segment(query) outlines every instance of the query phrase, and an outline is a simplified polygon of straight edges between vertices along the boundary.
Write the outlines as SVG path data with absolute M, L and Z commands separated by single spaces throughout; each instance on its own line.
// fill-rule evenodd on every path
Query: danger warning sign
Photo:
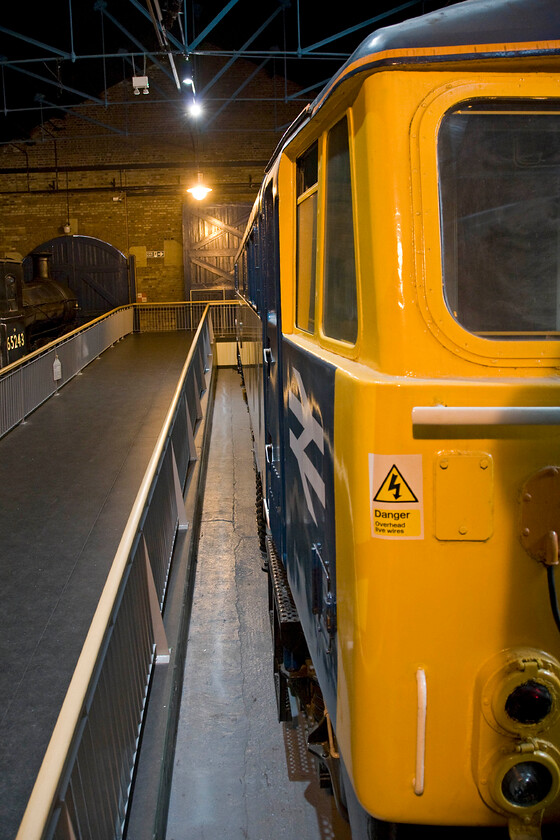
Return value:
M 393 465 L 384 481 L 374 497 L 374 501 L 393 503 L 401 503 L 418 502 L 418 498 L 411 489 L 395 464 Z
M 423 494 L 422 455 L 385 455 L 369 454 L 370 485 L 370 501 L 372 536 L 377 538 L 394 539 L 423 539 Z

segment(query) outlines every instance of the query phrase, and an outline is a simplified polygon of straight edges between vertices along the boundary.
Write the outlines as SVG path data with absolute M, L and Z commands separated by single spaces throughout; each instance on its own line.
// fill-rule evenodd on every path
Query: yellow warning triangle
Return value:
M 389 503 L 417 503 L 418 499 L 406 481 L 397 467 L 393 465 L 374 497 L 374 501 Z

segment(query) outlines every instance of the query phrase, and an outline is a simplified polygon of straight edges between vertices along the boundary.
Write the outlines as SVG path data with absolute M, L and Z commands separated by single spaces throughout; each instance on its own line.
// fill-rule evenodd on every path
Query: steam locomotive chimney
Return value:
M 49 267 L 52 256 L 51 252 L 37 252 L 32 254 L 33 274 L 33 280 L 45 282 L 50 280 L 50 274 Z

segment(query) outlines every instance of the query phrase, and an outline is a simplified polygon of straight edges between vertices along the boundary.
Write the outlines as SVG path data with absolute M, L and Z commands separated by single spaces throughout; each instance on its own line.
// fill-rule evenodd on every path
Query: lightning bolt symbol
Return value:
M 389 486 L 388 491 L 394 491 L 394 497 L 397 501 L 401 494 L 400 491 L 400 486 L 399 476 L 393 473 Z

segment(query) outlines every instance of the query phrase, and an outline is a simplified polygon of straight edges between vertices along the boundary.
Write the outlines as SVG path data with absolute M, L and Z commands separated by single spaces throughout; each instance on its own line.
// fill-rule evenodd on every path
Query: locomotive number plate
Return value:
M 26 340 L 25 331 L 22 322 L 7 323 L 0 324 L 1 365 L 10 364 L 22 358 L 26 352 Z
M 7 338 L 7 348 L 8 354 L 18 353 L 18 358 L 25 346 L 25 334 L 23 330 L 14 330 L 14 332 L 10 333 Z

